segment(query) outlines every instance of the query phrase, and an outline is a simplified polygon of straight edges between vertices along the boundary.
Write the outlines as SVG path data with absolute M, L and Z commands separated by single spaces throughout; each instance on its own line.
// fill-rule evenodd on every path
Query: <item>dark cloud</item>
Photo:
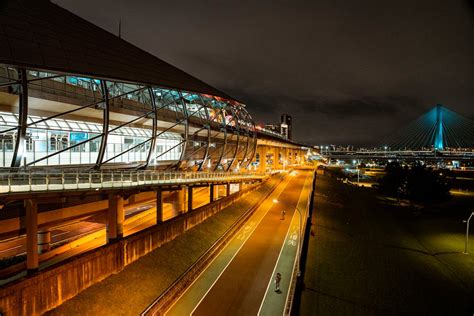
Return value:
M 244 101 L 257 122 L 278 121 L 280 113 L 288 113 L 294 116 L 296 140 L 319 143 L 367 144 L 376 143 L 381 136 L 399 128 L 439 102 L 468 117 L 474 117 L 474 62 L 472 1 L 459 0 L 445 1 L 420 0 L 416 1 L 401 0 L 392 2 L 371 0 L 355 1 L 322 0 L 316 1 L 168 1 L 56 0 L 61 6 L 116 34 L 118 22 L 122 18 L 123 38 Z

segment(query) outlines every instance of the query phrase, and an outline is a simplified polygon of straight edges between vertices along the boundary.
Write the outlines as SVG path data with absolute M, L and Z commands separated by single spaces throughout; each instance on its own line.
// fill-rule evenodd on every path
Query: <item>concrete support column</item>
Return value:
M 38 251 L 39 253 L 43 253 L 51 250 L 51 232 L 49 229 L 45 229 L 38 232 Z
M 123 197 L 119 195 L 113 194 L 109 194 L 109 203 L 107 217 L 107 243 L 114 240 L 123 238 L 123 227 L 125 216 L 123 204 Z
M 187 211 L 189 212 L 193 210 L 193 188 L 194 187 L 190 186 L 188 188 L 188 198 L 187 203 L 188 201 L 187 205 L 188 203 Z
M 37 204 L 36 200 L 30 199 L 25 200 L 26 214 L 26 240 L 27 262 L 27 269 L 29 273 L 34 272 L 38 270 L 39 263 L 38 254 L 38 233 Z
M 278 169 L 279 169 L 278 166 L 279 165 L 278 158 L 278 149 L 277 147 L 273 147 L 272 153 L 273 151 L 273 156 L 272 163 L 273 161 L 272 168 L 273 170 Z
M 171 200 L 173 213 L 175 216 L 181 213 L 185 212 L 185 196 L 186 192 L 183 188 L 180 189 L 172 192 L 171 195 Z
M 226 196 L 229 196 L 230 194 L 230 183 L 227 183 L 226 186 Z
M 163 206 L 163 193 L 161 189 L 159 189 L 155 192 L 156 194 L 156 223 L 158 224 L 163 222 L 164 221 Z
M 240 192 L 242 190 L 243 184 L 241 181 L 239 184 L 238 182 L 238 191 Z
M 264 172 L 266 171 L 267 163 L 267 150 L 265 146 L 258 146 L 257 148 L 257 152 L 259 155 L 259 169 L 258 167 L 259 172 Z
M 210 203 L 214 202 L 215 198 L 215 186 L 214 184 L 210 184 L 209 189 L 210 201 L 209 199 Z

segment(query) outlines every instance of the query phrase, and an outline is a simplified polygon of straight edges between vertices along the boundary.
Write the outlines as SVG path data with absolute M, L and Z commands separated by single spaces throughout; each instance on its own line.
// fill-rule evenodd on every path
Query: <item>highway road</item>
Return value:
M 100 216 L 90 216 L 86 218 L 63 223 L 50 228 L 51 232 L 51 246 L 56 246 L 84 238 L 84 243 L 90 243 L 89 246 L 84 245 L 81 252 L 92 249 L 105 243 L 105 219 L 103 215 Z M 155 224 L 156 220 L 155 206 L 156 200 L 148 200 L 141 203 L 125 206 L 125 219 L 124 232 L 125 236 L 130 235 Z M 21 255 L 26 253 L 26 235 L 11 238 L 0 241 L 0 259 L 15 256 Z M 194 188 L 193 197 L 194 201 L 193 206 L 195 208 L 209 203 L 208 187 Z M 164 203 L 163 211 L 165 220 L 171 219 L 175 216 L 170 203 Z M 102 239 L 93 241 L 86 236 L 93 235 L 103 235 Z M 78 252 L 79 248 L 74 251 L 74 256 Z M 65 257 L 72 257 L 72 251 L 70 255 Z M 79 241 L 75 247 L 81 244 Z M 103 234 L 96 234 L 101 232 L 102 230 Z
M 313 171 L 299 170 L 292 175 L 288 176 L 262 204 L 255 212 L 244 227 L 238 232 L 228 245 L 195 281 L 192 285 L 165 314 L 170 315 L 257 315 L 262 309 L 270 310 L 263 302 L 279 307 L 278 311 L 273 310 L 267 314 L 282 314 L 284 309 L 293 270 L 295 265 L 298 225 L 299 219 L 295 209 L 298 204 L 300 209 L 305 207 L 310 190 Z M 277 267 L 287 270 L 277 270 L 282 273 L 281 292 L 275 294 L 273 280 Z M 286 212 L 284 220 L 280 219 L 282 209 Z

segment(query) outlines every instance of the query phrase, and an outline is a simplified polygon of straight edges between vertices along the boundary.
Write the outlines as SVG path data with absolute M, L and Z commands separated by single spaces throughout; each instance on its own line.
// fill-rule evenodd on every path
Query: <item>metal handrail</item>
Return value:
M 136 171 L 91 171 L 87 172 L 71 171 L 26 172 L 8 173 L 0 173 L 0 194 L 20 192 L 51 191 L 85 189 L 96 189 L 132 187 L 150 184 L 191 183 L 198 181 L 208 181 L 217 180 L 226 181 L 261 178 L 266 176 L 270 173 L 246 172 L 204 172 L 154 171 L 150 170 Z

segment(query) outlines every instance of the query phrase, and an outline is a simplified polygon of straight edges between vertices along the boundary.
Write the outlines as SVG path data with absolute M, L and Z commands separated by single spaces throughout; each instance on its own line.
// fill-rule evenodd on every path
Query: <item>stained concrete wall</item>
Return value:
M 260 185 L 255 185 L 229 196 L 167 221 L 126 238 L 83 254 L 64 262 L 59 265 L 48 268 L 34 275 L 19 280 L 7 285 L 0 289 L 0 314 L 5 315 L 39 315 L 59 305 L 66 300 L 73 297 L 90 286 L 121 270 L 127 265 L 183 233 L 218 212 L 244 195 L 256 189 Z

